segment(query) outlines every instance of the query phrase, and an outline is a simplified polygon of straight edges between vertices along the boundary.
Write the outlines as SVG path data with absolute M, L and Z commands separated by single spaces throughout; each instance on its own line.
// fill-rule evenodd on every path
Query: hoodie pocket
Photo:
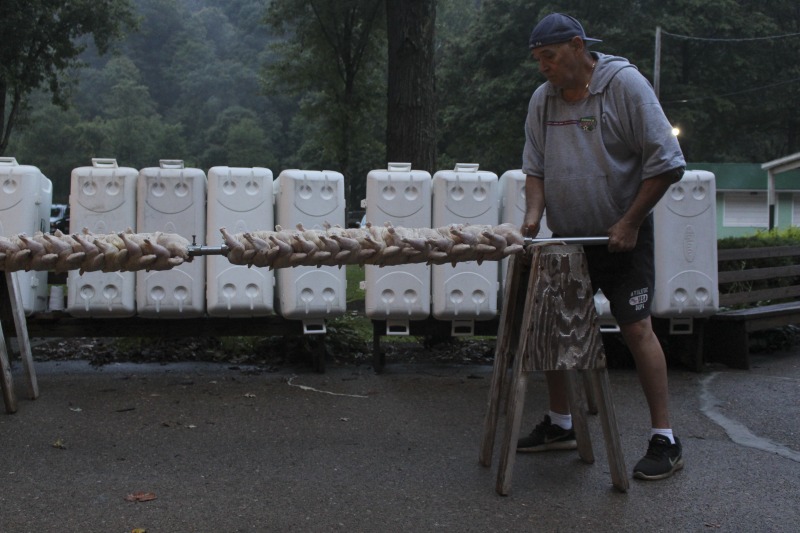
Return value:
M 585 177 L 557 177 L 547 176 L 544 182 L 548 226 L 556 233 L 567 236 L 590 236 L 605 235 L 610 227 L 620 219 L 624 211 L 615 198 L 607 175 L 596 175 Z

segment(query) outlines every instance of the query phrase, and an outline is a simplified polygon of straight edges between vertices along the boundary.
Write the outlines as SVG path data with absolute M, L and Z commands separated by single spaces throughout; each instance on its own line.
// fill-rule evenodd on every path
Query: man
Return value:
M 683 466 L 681 442 L 673 435 L 669 419 L 667 371 L 664 353 L 651 325 L 650 310 L 654 282 L 652 209 L 673 182 L 680 180 L 686 164 L 677 141 L 650 84 L 626 59 L 588 51 L 588 44 L 600 41 L 586 37 L 582 25 L 571 16 L 555 13 L 544 17 L 532 31 L 529 44 L 532 56 L 547 79 L 532 95 L 525 126 L 526 138 L 522 167 L 526 175 L 526 212 L 522 228 L 523 235 L 535 237 L 546 205 L 548 227 L 560 237 L 609 236 L 608 246 L 587 246 L 585 250 L 593 289 L 603 289 L 625 341 L 633 355 L 650 414 L 651 432 L 647 453 L 634 467 L 635 478 L 650 480 L 667 478 Z M 546 372 L 551 411 L 529 436 L 519 440 L 517 450 L 521 452 L 576 448 L 563 372 Z

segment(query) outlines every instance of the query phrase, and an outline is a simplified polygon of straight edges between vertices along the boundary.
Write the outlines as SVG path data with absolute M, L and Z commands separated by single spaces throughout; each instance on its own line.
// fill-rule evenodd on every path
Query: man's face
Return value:
M 578 60 L 580 49 L 575 40 L 581 41 L 579 36 L 570 41 L 534 48 L 531 52 L 532 57 L 538 64 L 539 71 L 557 88 L 572 88 L 576 81 L 576 77 L 579 72 L 579 64 Z

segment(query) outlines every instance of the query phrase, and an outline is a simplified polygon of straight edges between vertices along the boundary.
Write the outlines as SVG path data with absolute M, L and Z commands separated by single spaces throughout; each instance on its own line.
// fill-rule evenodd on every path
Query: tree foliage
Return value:
M 271 50 L 275 55 L 266 72 L 266 87 L 270 94 L 283 94 L 291 96 L 296 104 L 296 111 L 288 122 L 288 135 L 294 141 L 292 161 L 299 166 L 322 167 L 337 170 L 345 176 L 346 198 L 351 205 L 364 196 L 366 172 L 382 165 L 383 153 L 382 135 L 384 120 L 385 68 L 382 63 L 385 38 L 383 0 L 273 0 L 267 14 L 266 22 L 287 39 L 273 43 Z
M 440 166 L 451 167 L 457 162 L 478 163 L 485 169 L 500 172 L 519 167 L 524 139 L 523 125 L 529 97 L 535 85 L 535 68 L 529 57 L 526 42 L 536 13 L 530 2 L 515 0 L 496 0 L 483 3 L 466 31 L 455 32 L 443 40 L 440 49 L 437 76 L 439 87 L 439 150 Z
M 680 18 L 671 13 L 664 13 L 661 20 L 665 30 L 676 35 L 665 35 L 663 46 L 663 69 L 661 98 L 666 111 L 686 133 L 682 143 L 693 160 L 741 162 L 765 161 L 800 150 L 800 109 L 797 105 L 800 94 L 800 65 L 797 60 L 796 48 L 800 43 L 800 10 L 795 3 L 780 1 L 763 2 L 720 0 L 705 2 L 681 0 L 679 9 L 685 10 L 687 15 Z M 794 37 L 777 37 L 794 32 Z
M 87 46 L 85 37 L 91 36 L 98 50 L 104 53 L 112 40 L 120 35 L 123 28 L 134 21 L 129 0 L 4 0 L 0 4 L 0 74 L 0 153 L 4 153 L 18 115 L 27 103 L 27 99 L 34 90 L 43 87 L 51 94 L 53 103 L 62 105 L 66 103 L 69 82 L 65 75 L 70 68 L 77 65 L 79 56 Z
M 394 117 L 387 126 L 389 92 L 415 80 L 436 101 L 427 118 L 437 120 L 425 142 L 436 147 L 430 171 L 452 167 L 455 162 L 472 162 L 499 174 L 521 165 L 524 119 L 530 95 L 543 80 L 530 58 L 526 40 L 537 20 L 551 11 L 567 12 L 581 20 L 590 36 L 604 39 L 593 49 L 629 58 L 649 80 L 654 78 L 655 27 L 663 28 L 660 97 L 668 118 L 682 129 L 681 144 L 692 162 L 765 162 L 800 150 L 800 63 L 795 50 L 800 42 L 800 5 L 790 0 L 637 0 L 559 0 L 435 0 L 435 75 L 428 71 L 389 79 L 389 28 L 403 27 L 393 9 L 405 3 L 433 6 L 433 1 L 339 0 L 52 0 L 0 1 L 0 82 L 3 153 L 39 167 L 53 180 L 57 200 L 66 201 L 70 169 L 88 164 L 91 157 L 116 157 L 122 166 L 155 166 L 160 158 L 184 159 L 188 166 L 267 166 L 277 174 L 284 168 L 332 169 L 345 174 L 348 203 L 354 207 L 363 196 L 366 175 L 372 169 L 383 168 L 403 141 L 387 136 L 387 131 L 422 133 L 422 126 L 406 126 Z

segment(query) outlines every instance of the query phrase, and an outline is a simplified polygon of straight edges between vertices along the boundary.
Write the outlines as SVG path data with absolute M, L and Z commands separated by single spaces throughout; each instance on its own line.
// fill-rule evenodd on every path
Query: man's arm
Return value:
M 647 216 L 671 185 L 681 179 L 683 172 L 683 168 L 675 169 L 654 177 L 643 180 L 631 206 L 621 219 L 610 228 L 608 232 L 609 240 L 608 249 L 613 252 L 619 252 L 630 251 L 635 247 L 638 237 L 639 228 Z
M 540 229 L 541 220 L 545 208 L 544 191 L 544 183 L 542 178 L 534 176 L 527 175 L 525 182 L 525 192 L 526 210 L 521 231 L 523 236 L 532 238 L 536 237 Z

